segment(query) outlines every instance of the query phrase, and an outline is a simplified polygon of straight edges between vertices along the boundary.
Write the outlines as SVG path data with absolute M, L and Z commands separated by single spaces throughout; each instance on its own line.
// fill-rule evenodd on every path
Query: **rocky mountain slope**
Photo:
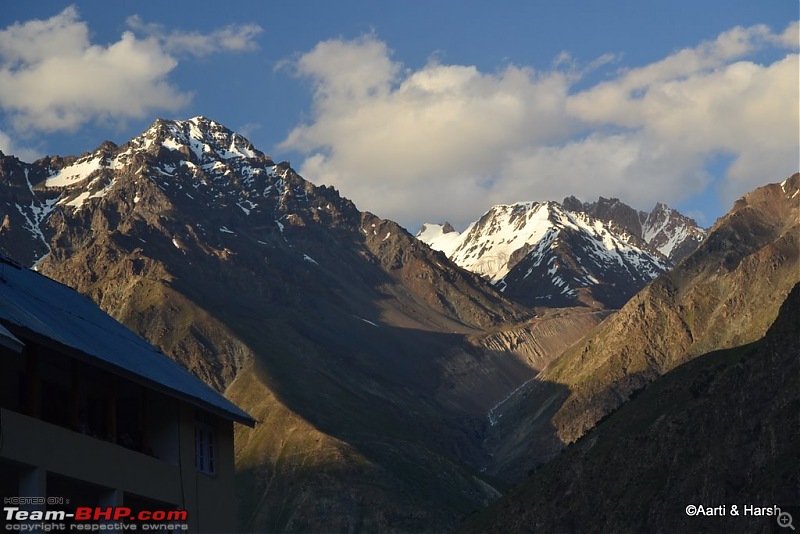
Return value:
M 651 212 L 636 210 L 615 198 L 607 199 L 601 196 L 596 202 L 584 203 L 572 196 L 564 199 L 562 204 L 565 209 L 575 212 L 580 212 L 600 220 L 641 239 L 657 250 L 675 264 L 694 251 L 706 235 L 706 231 L 698 226 L 695 221 L 662 203 L 657 203 Z
M 657 276 L 672 267 L 669 261 L 640 238 L 615 225 L 579 212 L 570 211 L 555 202 L 530 202 L 495 206 L 460 234 L 450 227 L 426 224 L 418 234 L 418 239 L 443 252 L 458 265 L 491 281 L 505 296 L 530 306 L 566 306 L 585 305 L 595 308 L 619 308 L 634 294 Z
M 0 189 L 2 197 L 2 215 L 0 225 L 0 252 L 8 256 L 12 256 L 24 265 L 31 265 L 49 252 L 50 246 L 44 232 L 51 233 L 47 228 L 47 221 L 59 198 L 59 192 L 42 190 L 35 192 L 31 183 L 41 181 L 51 167 L 51 158 L 42 159 L 36 166 L 26 164 L 11 156 L 7 156 L 0 152 Z M 54 165 L 65 164 L 57 158 L 55 158 Z
M 121 146 L 108 142 L 81 157 L 48 158 L 30 164 L 0 155 L 0 250 L 83 293 L 220 390 L 261 421 L 255 430 L 237 428 L 237 466 L 240 472 L 241 527 L 246 531 L 391 529 L 440 531 L 452 527 L 464 514 L 498 496 L 498 490 L 473 467 L 487 461 L 482 447 L 488 411 L 604 317 L 603 313 L 557 309 L 541 317 L 503 297 L 478 276 L 462 270 L 393 223 L 361 211 L 332 188 L 314 185 L 297 175 L 286 163 L 276 163 L 240 136 L 209 119 L 199 117 L 186 121 L 160 120 L 140 136 Z
M 800 358 L 800 285 L 795 285 L 765 336 L 756 342 L 699 356 L 660 377 L 586 435 L 536 472 L 523 485 L 464 526 L 470 532 L 779 532 L 774 509 L 769 515 L 745 514 L 744 506 L 777 507 L 796 516 L 800 475 Z M 711 508 L 724 506 L 725 515 L 691 516 L 685 512 L 687 505 L 701 505 Z
M 780 305 L 800 278 L 800 205 L 799 200 L 800 174 L 795 174 L 783 182 L 759 188 L 736 202 L 731 211 L 717 222 L 699 248 L 672 271 L 659 277 L 589 335 L 556 359 L 531 382 L 504 405 L 503 418 L 488 438 L 496 460 L 491 468 L 497 473 L 520 478 L 530 469 L 552 457 L 565 444 L 574 442 L 646 385 L 678 366 L 710 351 L 741 346 L 759 340 L 774 321 Z

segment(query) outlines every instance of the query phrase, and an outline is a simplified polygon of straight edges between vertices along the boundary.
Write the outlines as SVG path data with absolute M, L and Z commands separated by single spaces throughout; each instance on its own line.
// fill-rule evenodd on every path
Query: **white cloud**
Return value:
M 703 191 L 712 180 L 704 164 L 721 153 L 732 157 L 734 161 L 720 189 L 727 200 L 768 181 L 780 180 L 797 168 L 798 58 L 793 52 L 767 65 L 749 60 L 755 52 L 767 49 L 776 57 L 791 43 L 797 24 L 776 35 L 768 27 L 734 28 L 707 42 L 638 68 L 621 70 L 609 80 L 577 92 L 573 88 L 586 72 L 619 59 L 606 53 L 582 69 L 566 51 L 557 56 L 550 71 L 514 66 L 487 74 L 472 66 L 446 65 L 434 61 L 414 72 L 393 61 L 388 47 L 372 35 L 353 41 L 324 41 L 295 62 L 297 73 L 313 82 L 314 102 L 311 122 L 294 128 L 282 147 L 304 151 L 308 157 L 299 169 L 308 179 L 337 186 L 360 207 L 412 226 L 431 218 L 463 224 L 475 218 L 493 203 L 533 199 L 559 199 L 572 193 L 589 200 L 599 195 L 620 197 L 645 209 L 660 201 L 676 202 Z
M 263 127 L 262 123 L 252 122 L 248 122 L 235 129 L 238 134 L 246 138 L 250 138 L 252 135 Z
M 789 49 L 797 49 L 800 44 L 800 22 L 795 21 L 789 25 L 784 32 L 773 41 L 774 45 Z
M 671 148 L 643 134 L 630 132 L 619 134 L 592 133 L 585 138 L 554 146 L 539 146 L 511 156 L 501 171 L 504 177 L 493 192 L 499 202 L 505 199 L 529 199 L 531 190 L 535 191 L 536 199 L 562 199 L 571 192 L 586 200 L 593 200 L 600 196 L 619 196 L 633 205 L 651 208 L 656 201 L 675 202 L 684 196 L 701 192 L 711 182 L 711 177 L 702 168 L 702 157 L 695 154 L 681 154 L 678 158 Z
M 799 114 L 797 81 L 800 74 L 797 53 L 791 53 L 765 66 L 742 58 L 748 54 L 771 43 L 783 43 L 785 38 L 771 34 L 764 25 L 751 28 L 736 28 L 724 33 L 715 41 L 682 51 L 651 65 L 626 72 L 617 79 L 596 86 L 571 97 L 568 107 L 570 113 L 592 125 L 624 127 L 639 137 L 646 137 L 664 148 L 671 164 L 685 170 L 673 171 L 678 179 L 693 171 L 702 171 L 704 160 L 716 154 L 731 155 L 734 160 L 720 188 L 723 205 L 728 205 L 740 195 L 769 181 L 780 181 L 788 174 L 797 170 L 798 140 L 797 118 Z M 654 193 L 670 195 L 661 187 L 655 186 Z
M 26 162 L 31 162 L 41 157 L 40 152 L 32 148 L 20 146 L 14 143 L 11 136 L 0 129 L 0 152 L 6 155 L 12 155 Z
M 152 23 L 145 23 L 137 14 L 126 19 L 127 25 L 132 31 L 141 33 L 160 43 L 162 49 L 169 53 L 181 55 L 189 55 L 200 57 L 219 52 L 231 52 L 252 51 L 258 48 L 254 38 L 264 30 L 256 24 L 230 25 L 205 34 L 199 32 L 167 31 L 163 25 Z
M 391 61 L 386 46 L 370 36 L 354 42 L 326 41 L 297 61 L 297 73 L 313 78 L 315 99 L 315 122 L 292 130 L 283 147 L 306 150 L 313 153 L 300 169 L 308 178 L 337 185 L 361 207 L 402 221 L 420 217 L 456 197 L 468 203 L 474 215 L 484 205 L 475 198 L 475 192 L 488 186 L 504 154 L 531 143 L 565 139 L 571 128 L 570 120 L 562 120 L 569 76 L 561 72 L 538 74 L 529 69 L 510 67 L 496 74 L 482 74 L 475 67 L 442 65 L 433 62 L 419 71 L 401 73 L 401 66 Z
M 45 131 L 72 130 L 91 120 L 138 118 L 147 116 L 155 110 L 174 111 L 186 105 L 191 99 L 191 94 L 180 90 L 167 79 L 178 63 L 177 53 L 201 55 L 217 51 L 247 50 L 252 47 L 252 38 L 261 29 L 247 25 L 240 34 L 235 27 L 227 27 L 207 35 L 195 33 L 166 33 L 158 27 L 148 27 L 148 36 L 139 39 L 133 31 L 125 31 L 117 41 L 106 45 L 92 44 L 88 28 L 73 6 L 46 20 L 34 20 L 14 24 L 0 31 L 0 106 L 10 117 L 16 131 Z
M 2 131 L 0 131 L 0 152 L 7 154 L 12 154 L 12 146 L 10 137 Z

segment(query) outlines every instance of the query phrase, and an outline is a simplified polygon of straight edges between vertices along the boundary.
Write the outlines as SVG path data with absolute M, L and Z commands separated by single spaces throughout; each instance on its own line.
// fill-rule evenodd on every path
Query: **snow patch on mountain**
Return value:
M 548 205 L 529 202 L 495 206 L 475 223 L 469 226 L 458 238 L 449 256 L 458 265 L 496 282 L 508 273 L 511 255 L 527 245 L 535 245 L 544 237 L 552 226 L 549 220 Z
M 627 263 L 642 267 L 654 276 L 667 267 L 667 263 L 633 244 L 629 235 L 612 231 L 607 225 L 582 213 L 569 212 L 554 202 L 537 203 L 525 202 L 495 206 L 460 234 L 456 232 L 443 233 L 438 225 L 425 225 L 418 237 L 436 249 L 444 251 L 459 266 L 481 275 L 494 282 L 500 281 L 521 258 L 515 256 L 521 250 L 529 248 L 533 257 L 542 258 L 545 250 L 559 246 L 555 241 L 559 230 L 568 228 L 582 233 L 591 238 L 592 249 L 590 253 L 596 261 L 603 263 L 616 263 L 623 266 Z M 533 266 L 538 266 L 542 260 L 534 261 Z M 649 261 L 642 261 L 642 257 L 647 257 Z
M 449 223 L 441 224 L 424 223 L 416 236 L 416 238 L 427 244 L 434 250 L 440 251 L 449 256 L 459 243 L 458 239 L 461 234 L 454 229 Z
M 72 164 L 65 167 L 50 177 L 45 180 L 45 187 L 65 187 L 83 181 L 91 175 L 104 167 L 103 161 L 103 157 L 99 155 L 93 154 L 77 160 Z
M 459 266 L 483 276 L 503 293 L 531 284 L 535 285 L 538 292 L 531 299 L 577 298 L 579 290 L 604 284 L 639 287 L 669 269 L 670 263 L 656 251 L 643 248 L 642 241 L 616 226 L 594 218 L 582 212 L 573 212 L 554 202 L 522 202 L 513 204 L 494 206 L 463 232 L 445 231 L 442 225 L 426 224 L 416 236 L 434 249 L 442 251 Z

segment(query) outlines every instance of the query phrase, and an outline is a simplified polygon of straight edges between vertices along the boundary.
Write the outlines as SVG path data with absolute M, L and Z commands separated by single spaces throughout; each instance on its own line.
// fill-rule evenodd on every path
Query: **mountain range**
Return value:
M 424 224 L 417 238 L 445 254 L 458 265 L 487 279 L 505 295 L 529 306 L 583 306 L 617 309 L 649 282 L 672 267 L 701 242 L 706 233 L 695 222 L 662 204 L 657 204 L 652 213 L 638 212 L 616 199 L 601 199 L 594 203 L 581 203 L 574 197 L 569 197 L 561 204 L 554 202 L 526 202 L 494 206 L 460 234 L 449 224 Z
M 313 185 L 296 174 L 286 163 L 276 163 L 241 137 L 213 121 L 200 116 L 187 121 L 160 120 L 140 136 L 121 146 L 107 142 L 80 157 L 48 157 L 28 165 L 11 156 L 0 157 L 0 203 L 5 206 L 0 239 L 1 251 L 78 290 L 228 396 L 261 421 L 256 430 L 238 429 L 237 452 L 243 530 L 302 530 L 372 528 L 399 525 L 407 529 L 448 528 L 467 512 L 500 495 L 472 466 L 482 461 L 481 436 L 491 407 L 531 377 L 553 357 L 606 316 L 603 312 L 582 310 L 537 314 L 501 296 L 479 277 L 457 267 L 394 223 L 360 211 L 333 188 Z
M 565 209 L 575 212 L 581 212 L 612 225 L 619 229 L 644 241 L 651 247 L 657 250 L 675 264 L 694 251 L 706 235 L 706 231 L 698 226 L 695 221 L 662 203 L 657 203 L 650 212 L 636 210 L 616 198 L 607 199 L 601 196 L 596 202 L 583 203 L 574 196 L 563 199 L 562 205 Z
M 297 175 L 287 162 L 277 163 L 241 136 L 203 116 L 184 121 L 159 119 L 139 137 L 121 146 L 108 142 L 78 157 L 47 157 L 30 164 L 0 153 L 0 251 L 81 292 L 259 419 L 256 430 L 237 428 L 236 445 L 241 531 L 395 530 L 450 531 L 468 514 L 485 506 L 567 444 L 574 442 L 646 385 L 705 352 L 756 341 L 766 332 L 797 275 L 796 206 L 797 176 L 746 196 L 706 234 L 688 219 L 662 205 L 644 215 L 612 199 L 586 205 L 576 200 L 496 206 L 460 235 L 463 243 L 445 253 L 429 227 L 417 239 L 395 223 L 359 209 L 332 187 L 317 186 Z
M 800 205 L 797 200 L 800 183 L 800 174 L 795 174 L 781 183 L 764 186 L 742 197 L 728 214 L 718 220 L 700 246 L 671 271 L 659 277 L 636 295 L 621 309 L 583 339 L 559 356 L 540 374 L 503 405 L 505 412 L 492 437 L 496 461 L 491 468 L 512 477 L 533 468 L 552 457 L 566 444 L 574 442 L 642 389 L 677 367 L 714 350 L 734 348 L 758 341 L 775 321 L 780 306 L 800 277 Z

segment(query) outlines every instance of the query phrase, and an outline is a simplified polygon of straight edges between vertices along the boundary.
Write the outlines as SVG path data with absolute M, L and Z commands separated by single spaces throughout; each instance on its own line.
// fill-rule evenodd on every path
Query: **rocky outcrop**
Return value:
M 698 226 L 695 221 L 662 203 L 657 203 L 650 212 L 638 211 L 617 199 L 600 197 L 596 202 L 584 203 L 573 196 L 564 199 L 563 206 L 568 210 L 584 213 L 607 223 L 642 240 L 668 258 L 675 265 L 696 249 L 705 237 L 706 231 Z

